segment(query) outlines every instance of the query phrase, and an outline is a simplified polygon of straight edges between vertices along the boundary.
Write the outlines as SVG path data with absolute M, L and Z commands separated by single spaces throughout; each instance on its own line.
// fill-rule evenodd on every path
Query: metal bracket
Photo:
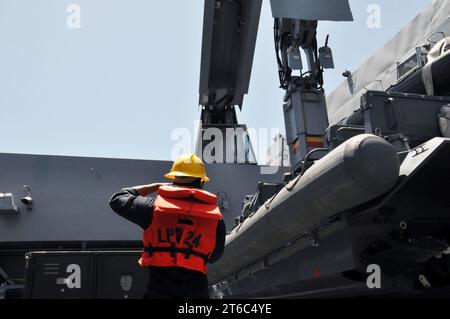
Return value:
M 412 157 L 415 157 L 421 154 L 426 152 L 427 151 L 429 150 L 427 149 L 426 149 L 424 145 L 420 146 L 413 150 L 414 154 L 413 153 Z
M 0 274 L 5 280 L 9 285 L 15 285 L 14 281 L 10 279 L 7 273 L 0 267 Z

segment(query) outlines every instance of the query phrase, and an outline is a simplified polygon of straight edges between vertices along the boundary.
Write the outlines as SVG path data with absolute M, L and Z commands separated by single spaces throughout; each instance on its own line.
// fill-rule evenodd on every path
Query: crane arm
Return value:
M 323 69 L 334 68 L 334 64 L 331 50 L 328 46 L 328 37 L 324 47 L 318 48 L 317 37 L 317 28 L 319 20 L 349 21 L 353 19 L 348 0 L 271 0 L 271 6 L 274 19 L 274 36 L 277 61 L 279 69 L 280 87 L 286 91 L 283 108 L 285 119 L 287 141 L 290 149 L 291 164 L 294 171 L 301 167 L 310 152 L 323 146 L 320 140 L 329 124 L 323 87 Z M 200 138 L 197 142 L 197 153 L 203 154 L 204 145 L 203 131 L 208 128 L 217 128 L 223 131 L 229 128 L 247 128 L 243 125 L 238 125 L 235 110 L 235 106 L 242 107 L 244 95 L 248 93 L 251 72 L 261 10 L 262 0 L 205 0 L 203 30 L 203 38 L 200 83 L 200 94 L 199 103 L 202 107 L 201 122 L 202 128 Z M 307 68 L 303 67 L 301 49 L 307 61 Z M 232 145 L 234 152 L 240 147 Z M 293 75 L 296 70 L 299 74 Z
M 248 93 L 251 72 L 261 10 L 262 0 L 205 0 L 203 30 L 203 37 L 200 80 L 200 93 L 199 104 L 203 107 L 202 120 L 203 124 L 237 124 L 234 110 L 235 106 L 242 107 L 244 95 Z

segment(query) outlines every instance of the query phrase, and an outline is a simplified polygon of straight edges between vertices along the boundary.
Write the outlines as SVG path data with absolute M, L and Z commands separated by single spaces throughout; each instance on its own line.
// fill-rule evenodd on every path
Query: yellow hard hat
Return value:
M 206 175 L 204 164 L 198 156 L 194 154 L 188 155 L 180 155 L 174 163 L 170 172 L 164 176 L 170 179 L 174 179 L 177 177 L 190 177 L 199 178 L 206 183 L 210 179 Z

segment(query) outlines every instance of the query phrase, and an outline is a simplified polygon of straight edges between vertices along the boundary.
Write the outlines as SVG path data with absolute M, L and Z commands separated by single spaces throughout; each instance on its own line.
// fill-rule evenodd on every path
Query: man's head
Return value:
M 165 175 L 166 178 L 173 179 L 175 185 L 179 185 L 200 188 L 202 188 L 205 181 L 206 182 L 210 180 L 206 175 L 204 164 L 200 158 L 194 154 L 190 154 L 188 155 L 183 155 L 179 156 L 177 160 L 173 164 L 171 171 Z

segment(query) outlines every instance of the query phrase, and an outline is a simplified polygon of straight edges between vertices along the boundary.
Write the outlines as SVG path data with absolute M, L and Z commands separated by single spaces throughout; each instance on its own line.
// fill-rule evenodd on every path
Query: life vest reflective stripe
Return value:
M 209 256 L 196 251 L 192 249 L 187 249 L 172 247 L 156 247 L 148 246 L 144 248 L 144 249 L 151 257 L 153 253 L 158 252 L 167 252 L 171 253 L 172 258 L 173 257 L 175 253 L 179 253 L 183 254 L 188 258 L 192 255 L 197 256 L 201 258 L 206 262 L 207 262 Z
M 199 189 L 169 186 L 159 187 L 153 210 L 153 217 L 151 225 L 144 232 L 143 241 L 145 247 L 140 260 L 140 265 L 145 266 L 180 267 L 202 272 L 206 274 L 207 261 L 215 248 L 217 223 L 222 217 L 216 203 L 217 197 L 213 194 Z

